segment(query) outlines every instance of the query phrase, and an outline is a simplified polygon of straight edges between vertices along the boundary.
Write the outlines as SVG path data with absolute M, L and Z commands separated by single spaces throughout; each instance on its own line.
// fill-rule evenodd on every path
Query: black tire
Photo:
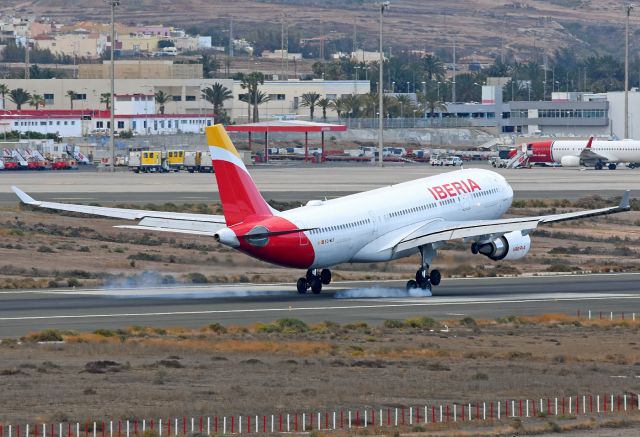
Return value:
M 415 280 L 418 286 L 422 288 L 423 283 L 428 282 L 428 274 L 423 268 L 417 270 L 415 276 Z
M 440 284 L 441 280 L 441 273 L 437 270 L 435 269 L 430 272 L 429 279 L 430 283 L 434 286 L 438 286 Z
M 311 285 L 311 289 L 313 293 L 314 294 L 318 294 L 321 292 L 322 288 L 322 283 L 319 277 L 314 277 L 310 284 Z
M 609 164 L 608 165 L 608 169 L 611 170 L 616 170 L 617 166 L 615 163 L 611 163 Z
M 602 170 L 603 168 L 603 164 L 599 162 L 595 164 L 595 169 L 598 170 Z
M 311 284 L 312 280 L 316 277 L 315 276 L 310 268 L 306 273 L 306 279 L 309 284 Z
M 301 294 L 305 294 L 307 291 L 309 285 L 306 279 L 304 278 L 299 278 L 296 284 L 298 293 Z
M 415 280 L 409 280 L 406 285 L 406 290 L 409 291 L 413 290 L 418 288 L 418 285 Z
M 327 285 L 331 283 L 332 275 L 330 270 L 328 269 L 323 269 L 321 272 L 320 277 L 322 284 Z

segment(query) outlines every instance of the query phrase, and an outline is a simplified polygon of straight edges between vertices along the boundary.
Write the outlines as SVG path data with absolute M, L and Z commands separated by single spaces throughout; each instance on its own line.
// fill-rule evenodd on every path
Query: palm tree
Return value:
M 231 90 L 230 90 L 220 83 L 216 83 L 210 87 L 206 88 L 202 92 L 202 97 L 207 101 L 213 105 L 213 112 L 216 116 L 220 113 L 220 108 L 223 106 L 225 101 L 233 98 L 233 94 Z
M 253 72 L 245 76 L 244 74 L 241 78 L 241 88 L 247 90 L 247 94 L 239 96 L 241 101 L 247 102 L 248 106 L 248 122 L 251 122 L 251 105 L 254 104 L 255 106 L 255 100 L 249 97 L 257 97 L 258 86 L 264 84 L 264 74 L 259 72 Z M 253 112 L 254 116 L 254 123 L 256 120 L 257 108 L 254 108 Z
M 9 87 L 5 84 L 0 84 L 0 95 L 2 96 L 2 100 L 3 106 L 2 104 L 2 109 L 6 109 L 6 96 L 10 91 Z
M 36 110 L 39 110 L 40 105 L 44 106 L 45 104 L 45 100 L 43 96 L 38 94 L 32 94 L 29 101 L 29 105 L 35 107 Z
M 437 57 L 432 55 L 426 55 L 422 60 L 423 67 L 425 75 L 427 80 L 431 81 L 438 80 L 442 80 L 445 75 L 445 70 L 444 65 L 441 60 Z
M 302 101 L 300 106 L 309 107 L 310 115 L 310 119 L 313 120 L 314 116 L 314 109 L 321 97 L 318 93 L 312 92 L 308 92 L 310 93 L 305 93 L 301 95 Z
M 31 95 L 26 91 L 22 88 L 18 88 L 10 91 L 9 95 L 9 99 L 17 106 L 17 110 L 21 110 L 22 106 L 30 101 Z
M 159 106 L 159 113 L 164 115 L 165 111 L 165 105 L 171 100 L 172 96 L 160 90 L 161 91 L 157 91 L 154 95 L 155 99 L 155 101 Z
M 70 90 L 66 92 L 66 96 L 69 97 L 70 101 L 70 109 L 73 110 L 73 102 L 77 97 L 77 93 L 76 95 L 75 91 Z
M 331 100 L 326 98 L 321 98 L 323 99 L 318 100 L 317 105 L 319 107 L 322 109 L 322 116 L 323 120 L 327 120 L 327 109 L 329 108 L 331 104 Z
M 395 98 L 396 104 L 400 106 L 400 117 L 404 117 L 405 115 L 409 113 L 413 106 L 413 102 L 409 95 L 406 94 L 396 95 Z
M 101 104 L 105 104 L 105 108 L 106 110 L 110 110 L 111 104 L 111 93 L 107 93 L 101 93 L 100 98 L 100 102 Z
M 269 101 L 270 100 L 267 94 L 258 90 L 248 93 L 250 100 L 253 105 L 253 122 L 259 122 L 259 115 L 258 106 Z
M 447 106 L 443 102 L 439 101 L 435 95 L 431 94 L 427 94 L 426 96 L 422 96 L 421 103 L 423 104 L 425 111 L 428 111 L 430 118 L 433 118 L 435 111 L 442 112 L 448 112 Z
M 337 114 L 338 118 L 342 118 L 343 114 L 347 112 L 348 112 L 348 106 L 345 98 L 344 97 L 340 97 L 335 99 L 331 101 L 329 107 L 334 110 Z

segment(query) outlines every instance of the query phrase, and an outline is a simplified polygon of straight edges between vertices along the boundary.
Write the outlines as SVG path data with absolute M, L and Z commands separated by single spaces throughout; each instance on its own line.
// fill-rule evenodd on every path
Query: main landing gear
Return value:
M 440 284 L 441 280 L 441 274 L 438 269 L 429 271 L 429 264 L 435 256 L 436 252 L 431 245 L 419 247 L 422 259 L 422 267 L 418 269 L 415 276 L 415 280 L 409 280 L 406 285 L 407 292 L 418 288 L 431 291 L 432 287 Z
M 326 285 L 330 284 L 332 275 L 330 269 L 308 269 L 305 277 L 299 278 L 297 282 L 297 290 L 299 294 L 305 294 L 310 287 L 313 294 L 319 294 L 322 289 L 322 284 Z

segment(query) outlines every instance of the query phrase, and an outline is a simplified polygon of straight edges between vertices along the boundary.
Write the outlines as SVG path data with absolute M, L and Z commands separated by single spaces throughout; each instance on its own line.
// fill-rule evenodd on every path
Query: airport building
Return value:
M 452 117 L 468 120 L 470 126 L 495 128 L 496 133 L 510 133 L 528 135 L 563 136 L 623 136 L 623 132 L 615 131 L 612 116 L 616 112 L 618 104 L 617 100 L 610 100 L 610 94 L 597 94 L 553 92 L 551 101 L 519 101 L 503 102 L 501 86 L 487 85 L 482 88 L 482 103 L 447 103 L 447 111 L 436 115 L 442 118 Z M 638 132 L 640 135 L 640 114 L 638 114 Z M 615 105 L 616 109 L 610 111 Z
M 45 134 L 56 134 L 65 138 L 73 138 L 94 135 L 108 134 L 111 126 L 111 114 L 109 110 L 85 109 L 46 109 L 38 110 L 4 111 L 0 110 L 0 134 L 5 132 L 16 131 L 23 133 L 32 132 L 37 132 Z M 214 116 L 211 112 L 199 114 L 157 113 L 155 109 L 155 103 L 153 94 L 116 94 L 115 105 L 115 131 L 119 133 L 129 131 L 134 134 L 145 135 L 153 134 L 162 135 L 184 133 L 203 133 L 205 128 L 213 124 Z
M 246 123 L 248 113 L 248 105 L 239 99 L 247 92 L 241 87 L 241 82 L 230 79 L 175 78 L 146 77 L 144 78 L 116 79 L 116 95 L 152 95 L 159 91 L 171 96 L 170 101 L 164 105 L 166 113 L 187 115 L 199 117 L 212 112 L 212 104 L 202 98 L 202 90 L 216 83 L 220 83 L 233 92 L 233 98 L 225 101 L 224 108 L 230 118 L 238 123 Z M 261 119 L 270 119 L 284 114 L 305 117 L 309 117 L 309 108 L 302 106 L 302 95 L 306 93 L 318 93 L 321 97 L 330 99 L 353 94 L 367 94 L 370 90 L 370 81 L 284 80 L 279 81 L 266 81 L 259 89 L 270 98 L 267 102 L 259 105 L 259 115 Z M 32 94 L 41 94 L 45 100 L 44 110 L 107 110 L 103 95 L 110 93 L 110 81 L 106 79 L 8 79 L 1 81 L 11 89 L 22 88 Z M 128 111 L 124 114 L 148 117 L 159 112 L 159 106 L 151 98 L 151 103 L 135 112 Z M 16 112 L 17 107 L 6 96 L 0 108 Z M 338 115 L 330 108 L 327 112 L 327 117 L 335 119 Z M 321 109 L 316 108 L 315 117 L 319 119 L 323 116 Z M 72 90 L 75 94 L 73 101 L 68 94 Z M 99 64 L 95 68 L 98 70 L 105 67 Z M 133 77 L 137 67 L 132 65 Z M 120 113 L 116 104 L 116 114 Z

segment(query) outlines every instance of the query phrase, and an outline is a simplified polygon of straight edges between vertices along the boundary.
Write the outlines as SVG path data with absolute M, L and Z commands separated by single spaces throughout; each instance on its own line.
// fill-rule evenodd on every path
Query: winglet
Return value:
M 626 190 L 623 194 L 619 207 L 621 209 L 629 210 L 630 208 L 630 190 Z
M 37 201 L 16 186 L 11 187 L 14 192 L 19 198 L 22 203 L 30 205 L 40 205 L 41 202 Z
M 587 146 L 586 144 L 586 149 L 591 149 L 594 138 L 594 136 L 591 136 L 588 141 Z

